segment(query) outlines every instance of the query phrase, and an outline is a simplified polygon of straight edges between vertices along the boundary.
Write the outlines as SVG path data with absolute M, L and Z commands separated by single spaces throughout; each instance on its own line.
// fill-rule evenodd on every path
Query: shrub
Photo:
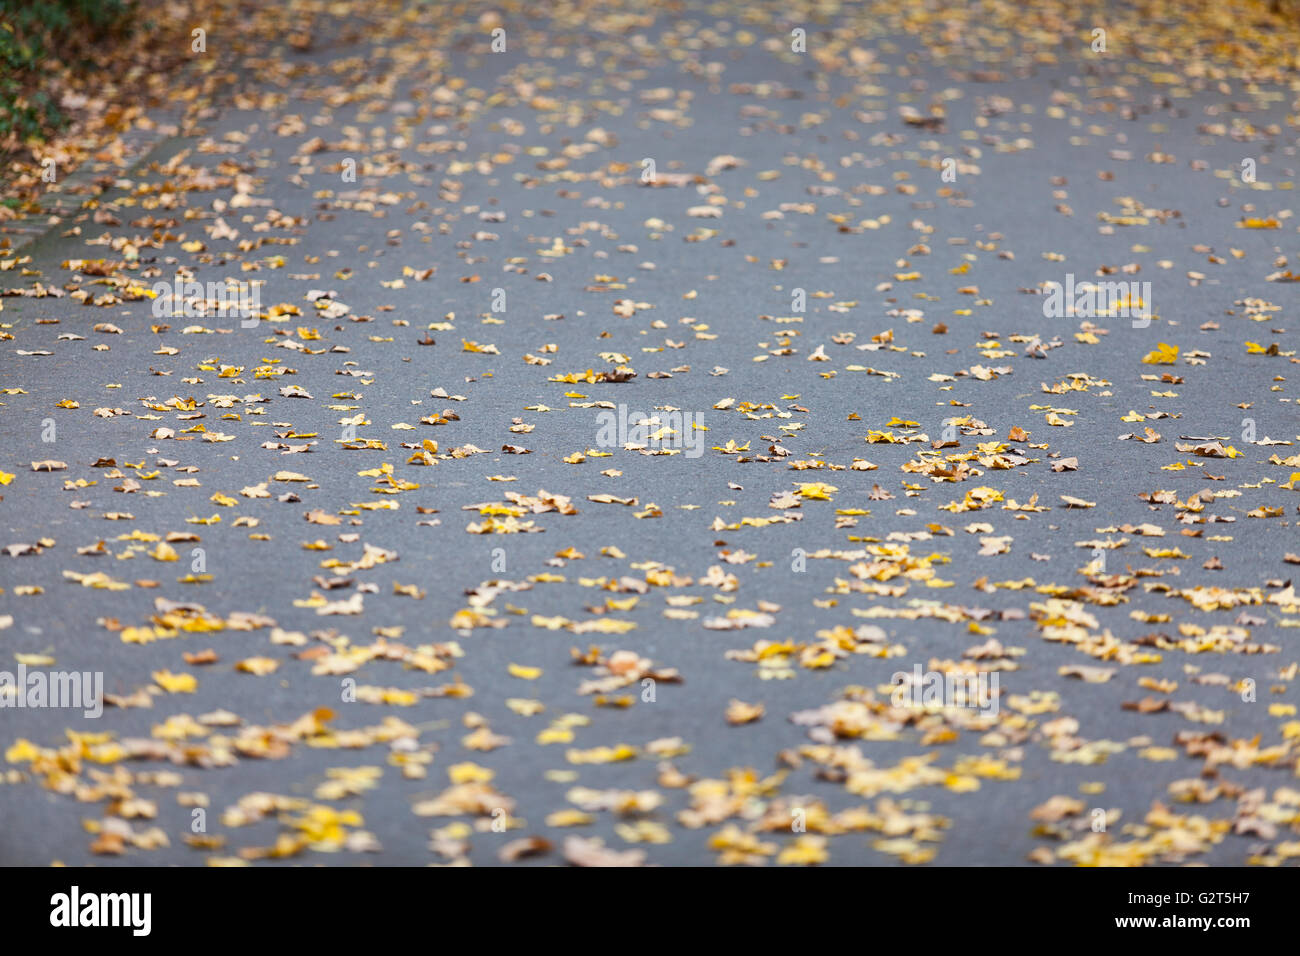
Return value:
M 0 142 L 14 143 L 40 137 L 66 122 L 54 92 L 64 71 L 81 72 L 91 65 L 90 57 L 98 46 L 120 41 L 131 31 L 137 0 L 0 0 Z

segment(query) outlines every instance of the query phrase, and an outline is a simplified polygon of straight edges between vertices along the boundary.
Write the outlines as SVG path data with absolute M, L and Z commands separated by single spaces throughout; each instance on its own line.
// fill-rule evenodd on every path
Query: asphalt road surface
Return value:
M 1293 863 L 1300 854 L 1300 720 L 1296 713 L 1300 473 L 1295 264 L 1296 42 L 1249 4 L 1233 15 L 1157 7 L 987 4 L 941 15 L 923 4 L 597 4 L 534 10 L 367 4 L 263 60 L 235 60 L 214 28 L 206 56 L 253 77 L 248 93 L 213 113 L 202 136 L 168 141 L 83 214 L 2 263 L 0 670 L 102 674 L 103 715 L 68 706 L 0 708 L 0 862 L 11 864 L 666 864 L 997 865 Z M 1122 282 L 1135 294 L 1046 316 L 1051 285 Z M 207 285 L 188 316 L 158 307 L 177 278 Z M 897 691 L 896 673 L 923 675 L 915 699 Z M 982 693 L 961 700 L 954 674 Z

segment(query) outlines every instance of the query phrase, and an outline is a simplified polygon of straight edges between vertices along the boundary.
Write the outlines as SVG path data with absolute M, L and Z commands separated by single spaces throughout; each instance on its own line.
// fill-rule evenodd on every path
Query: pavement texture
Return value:
M 1261 5 L 804 3 L 401 5 L 304 4 L 297 34 L 273 55 L 227 62 L 217 28 L 204 55 L 256 78 L 195 136 L 166 141 L 96 204 L 0 266 L 0 523 L 0 671 L 101 673 L 105 708 L 95 719 L 0 682 L 0 863 L 126 865 L 1028 865 L 1291 864 L 1300 856 L 1300 720 L 1297 716 L 1300 415 L 1296 402 L 1296 32 Z M 1051 285 L 1137 281 L 1133 297 L 1047 316 Z

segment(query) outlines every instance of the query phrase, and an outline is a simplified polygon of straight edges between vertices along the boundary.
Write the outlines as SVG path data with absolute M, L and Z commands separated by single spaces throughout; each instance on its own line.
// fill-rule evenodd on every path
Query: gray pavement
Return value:
M 1296 86 L 1267 76 L 1267 55 L 1239 65 L 1205 59 L 1195 24 L 1141 24 L 1143 9 L 1048 8 L 1022 23 L 1008 7 L 949 21 L 903 6 L 679 5 L 557 9 L 547 21 L 498 7 L 507 49 L 490 51 L 495 20 L 478 9 L 369 7 L 349 31 L 318 21 L 312 47 L 212 120 L 206 138 L 168 141 L 78 225 L 38 241 L 5 270 L 0 368 L 4 540 L 0 563 L 1 668 L 101 672 L 110 703 L 96 720 L 71 709 L 0 708 L 0 863 L 121 865 L 497 863 L 542 837 L 518 863 L 1029 865 L 1294 862 L 1298 843 L 1296 673 L 1300 418 L 1295 396 L 1295 242 Z M 198 282 L 259 282 L 261 320 L 251 329 L 233 315 L 156 317 L 146 291 L 184 267 Z M 1044 282 L 1150 281 L 1151 321 L 1122 315 L 1044 317 Z M 998 679 L 996 708 L 895 704 L 890 679 L 915 667 Z M 597 402 L 660 418 L 687 411 L 708 430 L 604 448 Z M 1087 26 L 1104 12 L 1109 52 L 1092 53 Z M 730 702 L 763 706 L 758 719 L 729 723 Z

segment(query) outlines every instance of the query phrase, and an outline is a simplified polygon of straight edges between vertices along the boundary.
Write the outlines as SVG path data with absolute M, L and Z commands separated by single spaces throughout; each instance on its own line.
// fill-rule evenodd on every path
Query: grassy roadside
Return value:
M 68 119 L 61 102 L 61 95 L 70 87 L 72 78 L 95 70 L 101 48 L 110 48 L 121 43 L 138 26 L 137 0 L 0 0 L 0 149 L 12 154 L 28 142 L 42 140 L 66 125 Z
M 120 136 L 131 129 L 150 126 L 149 111 L 166 106 L 184 133 L 219 90 L 233 83 L 235 73 L 223 68 L 231 63 L 235 46 L 247 51 L 247 2 L 235 0 L 0 0 L 0 223 L 42 213 L 40 198 L 50 187 L 51 175 L 59 182 L 88 160 L 109 164 L 104 181 L 111 181 L 112 166 L 127 167 L 130 161 L 120 149 Z M 195 49 L 194 30 L 203 28 L 206 41 L 224 52 L 211 56 Z
M 145 5 L 136 0 L 0 0 L 0 160 L 5 166 L 0 182 L 0 223 L 39 211 L 36 201 L 54 176 L 60 179 L 87 158 L 96 154 L 164 91 L 164 83 L 183 65 L 185 48 L 180 46 L 182 19 L 195 8 L 192 4 Z

